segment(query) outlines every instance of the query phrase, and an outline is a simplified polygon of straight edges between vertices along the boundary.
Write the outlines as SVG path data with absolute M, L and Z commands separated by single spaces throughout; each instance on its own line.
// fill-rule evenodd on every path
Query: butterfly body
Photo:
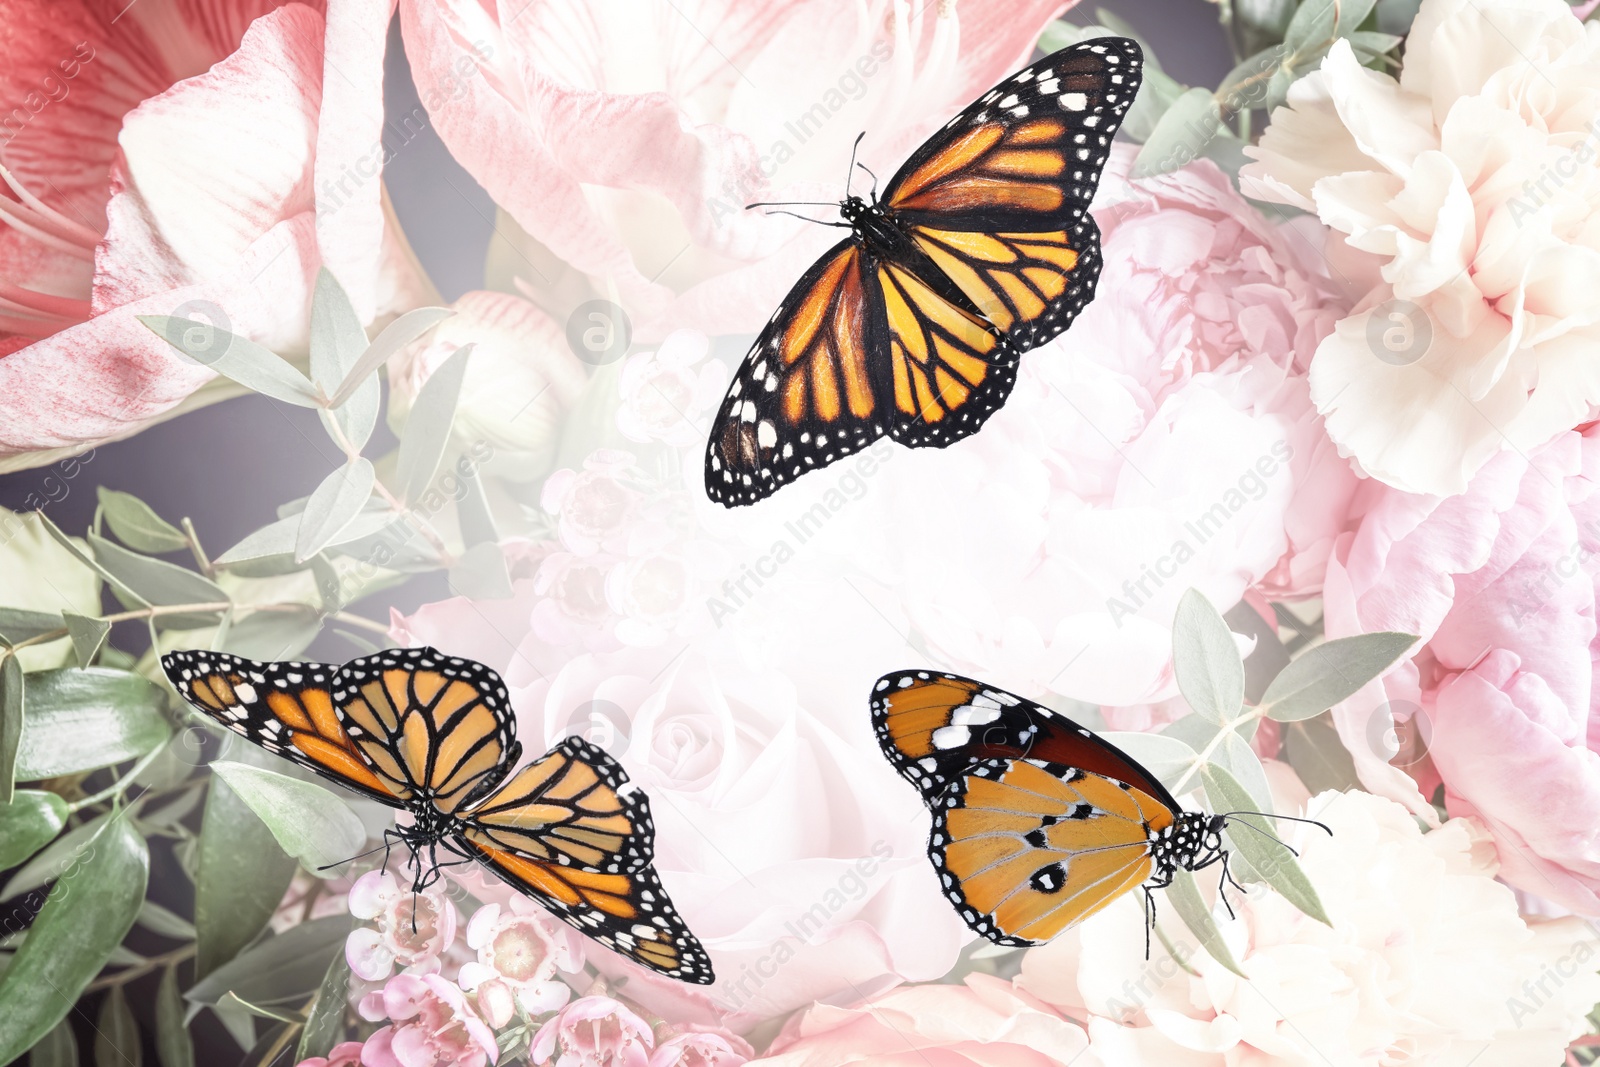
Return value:
M 1133 889 L 1151 890 L 1169 885 L 1178 870 L 1198 871 L 1227 859 L 1222 837 L 1227 817 L 1184 811 L 1157 778 L 1117 748 L 1071 720 L 1033 702 L 967 677 L 932 671 L 902 671 L 883 676 L 874 687 L 870 708 L 881 749 L 898 772 L 919 790 L 933 815 L 928 854 L 946 896 L 973 930 L 998 944 L 1020 946 L 1043 944 Z
M 1059 335 L 1092 297 L 1101 265 L 1098 230 L 1088 210 L 1115 131 L 1138 89 L 1142 56 L 1133 40 L 1100 38 L 1061 50 L 1016 73 L 960 113 L 918 149 L 885 186 L 882 197 L 846 196 L 839 209 L 852 234 L 823 255 L 786 296 L 735 375 L 707 440 L 705 477 L 708 496 L 729 507 L 753 503 L 807 472 L 826 466 L 886 435 L 910 447 L 943 447 L 976 432 L 1010 395 L 1021 354 Z
M 339 664 L 251 661 L 222 653 L 186 651 L 165 654 L 161 662 L 174 687 L 192 706 L 244 738 L 347 788 L 411 816 L 384 835 L 405 845 L 415 863 L 419 890 L 457 861 L 439 861 L 440 850 L 465 862 L 476 861 L 586 935 L 667 976 L 702 985 L 715 980 L 709 959 L 670 902 L 653 867 L 654 829 L 647 799 L 603 750 L 578 737 L 567 737 L 543 756 L 522 766 L 507 690 L 497 674 L 481 664 L 424 648 L 393 650 Z

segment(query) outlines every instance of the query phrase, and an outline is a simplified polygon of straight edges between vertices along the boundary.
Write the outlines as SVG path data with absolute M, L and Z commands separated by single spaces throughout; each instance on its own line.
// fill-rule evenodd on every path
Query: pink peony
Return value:
M 439 883 L 416 894 L 401 888 L 394 877 L 385 871 L 372 871 L 358 878 L 349 893 L 349 912 L 357 918 L 374 922 L 376 927 L 360 927 L 348 934 L 345 956 L 353 973 L 369 982 L 386 979 L 396 964 L 413 973 L 438 972 L 440 956 L 447 951 L 454 939 L 457 923 L 456 910 Z
M 965 985 L 927 985 L 899 988 L 852 1009 L 818 1005 L 786 1026 L 765 1057 L 750 1062 L 763 1067 L 839 1067 L 844 1064 L 892 1066 L 935 1063 L 941 1067 L 1057 1067 L 1066 1063 L 1084 1067 L 1109 1067 L 1088 1052 L 1086 1032 L 1033 997 L 989 975 L 969 975 Z
M 299 1062 L 295 1067 L 360 1067 L 363 1043 L 351 1041 L 341 1043 L 333 1048 L 327 1057 L 310 1057 Z
M 463 964 L 458 980 L 464 989 L 481 989 L 485 983 L 499 983 L 509 990 L 526 1013 L 537 1015 L 560 1009 L 567 1003 L 571 988 L 554 978 L 558 971 L 571 974 L 584 968 L 584 939 L 571 928 L 551 918 L 548 913 L 520 895 L 513 895 L 505 906 L 490 902 L 475 913 L 467 928 L 467 945 L 477 953 L 476 960 Z
M 1012 397 L 979 434 L 943 450 L 896 451 L 872 490 L 878 558 L 871 563 L 882 584 L 895 590 L 936 663 L 1035 694 L 1048 691 L 1109 706 L 1152 703 L 1176 695 L 1170 671 L 1170 623 L 1179 597 L 1192 586 L 1226 607 L 1257 585 L 1277 596 L 1305 596 L 1319 589 L 1327 555 L 1342 526 L 1356 477 L 1327 439 L 1308 395 L 1305 371 L 1318 343 L 1350 305 L 1325 274 L 1319 225 L 1271 223 L 1239 195 L 1221 171 L 1205 160 L 1151 180 L 1128 180 L 1134 148 L 1120 144 L 1113 152 L 1096 204 L 1106 260 L 1095 299 L 1063 337 L 1024 357 Z M 935 524 L 910 520 L 939 500 L 952 502 Z
M 404 973 L 389 980 L 380 994 L 384 1013 L 394 1024 L 377 1031 L 363 1043 L 361 1063 L 366 1067 L 479 1067 L 496 1062 L 499 1052 L 493 1031 L 478 1017 L 458 987 L 434 973 L 421 977 Z
M 407 53 L 433 122 L 453 154 L 526 233 L 512 262 L 564 261 L 577 276 L 561 279 L 570 290 L 594 279 L 598 293 L 615 292 L 645 339 L 662 338 L 673 326 L 693 326 L 712 334 L 754 330 L 829 237 L 819 227 L 742 210 L 753 199 L 841 199 L 853 139 L 868 128 L 865 160 L 882 174 L 953 113 L 1027 59 L 1044 23 L 1067 5 L 1061 0 L 1032 0 L 1008 5 L 827 0 L 798 7 L 717 0 L 622 9 L 604 0 L 498 8 L 471 0 L 405 0 L 400 9 Z M 461 40 L 483 40 L 494 57 L 481 76 L 463 78 L 456 72 Z M 530 271 L 523 284 L 549 292 L 549 281 Z
M 170 0 L 145 0 L 135 5 L 89 0 L 7 0 L 0 10 L 8 35 L 0 92 L 8 107 L 0 137 L 0 470 L 41 464 L 66 451 L 129 435 L 153 421 L 239 390 L 224 381 L 198 392 L 214 375 L 184 358 L 134 318 L 136 314 L 175 315 L 207 321 L 281 350 L 304 349 L 310 292 L 320 264 L 336 273 L 366 323 L 418 302 L 420 285 L 383 210 L 379 180 L 350 181 L 382 160 L 382 54 L 391 6 L 334 0 L 325 17 L 322 4 L 211 3 L 196 11 Z
M 1424 642 L 1410 659 L 1335 710 L 1335 721 L 1366 786 L 1431 819 L 1433 810 L 1424 800 L 1442 780 L 1446 807 L 1452 815 L 1476 815 L 1490 828 L 1499 847 L 1502 877 L 1517 887 L 1584 913 L 1600 913 L 1600 831 L 1592 815 L 1600 806 L 1600 731 L 1594 726 L 1597 599 L 1600 583 L 1594 558 L 1600 546 L 1600 427 L 1566 433 L 1528 455 L 1501 452 L 1484 465 L 1461 496 L 1442 498 L 1408 494 L 1374 484 L 1357 529 L 1340 541 L 1326 584 L 1326 627 L 1330 637 L 1386 629 L 1421 634 Z M 1397 721 L 1412 739 L 1405 751 L 1395 752 Z
M 654 1044 L 651 1029 L 642 1019 L 619 1002 L 604 996 L 590 996 L 574 1001 L 539 1029 L 531 1042 L 529 1054 L 531 1062 L 561 1067 L 647 1067 Z
M 748 1043 L 734 1034 L 725 1031 L 703 1030 L 693 1030 L 661 1039 L 649 1061 L 649 1067 L 739 1067 L 754 1057 L 754 1051 Z

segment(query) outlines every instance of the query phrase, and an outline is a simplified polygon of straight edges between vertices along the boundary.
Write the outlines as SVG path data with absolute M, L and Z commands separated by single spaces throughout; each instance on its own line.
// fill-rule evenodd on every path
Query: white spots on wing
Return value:
M 757 437 L 759 446 L 764 449 L 769 449 L 775 447 L 777 442 L 777 433 L 772 420 L 763 420 L 758 424 Z
M 989 707 L 978 706 L 975 699 L 974 704 L 962 706 L 954 709 L 952 714 L 951 725 L 960 726 L 982 725 L 994 722 L 1000 716 L 1000 709 L 998 705 L 991 702 Z
M 1070 111 L 1084 111 L 1088 105 L 1088 99 L 1087 94 L 1080 92 L 1068 92 L 1060 95 L 1060 104 L 1063 109 Z
M 754 402 L 746 400 L 741 406 L 740 411 L 740 420 L 746 422 L 753 422 L 756 420 L 757 410 Z
M 1042 80 L 1039 84 L 1039 89 L 1042 94 L 1049 95 L 1053 95 L 1058 91 L 1060 83 L 1058 79 L 1053 78 L 1046 80 Z
M 968 743 L 970 738 L 970 731 L 966 726 L 950 725 L 934 730 L 931 735 L 931 740 L 935 748 L 945 750 L 956 748 Z
M 234 686 L 234 691 L 243 703 L 252 703 L 258 700 L 258 696 L 257 692 L 253 686 L 247 683 L 241 683 Z
M 1009 94 L 1000 101 L 1000 107 L 1005 108 L 1011 108 L 1016 106 L 1019 102 L 1018 96 L 1014 94 Z

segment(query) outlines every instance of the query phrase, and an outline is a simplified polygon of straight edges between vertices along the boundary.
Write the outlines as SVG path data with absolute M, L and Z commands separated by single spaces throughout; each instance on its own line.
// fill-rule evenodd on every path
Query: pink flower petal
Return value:
M 367 981 L 381 981 L 390 975 L 395 959 L 393 952 L 385 945 L 379 933 L 369 928 L 359 928 L 348 934 L 345 950 L 346 959 L 353 973 Z

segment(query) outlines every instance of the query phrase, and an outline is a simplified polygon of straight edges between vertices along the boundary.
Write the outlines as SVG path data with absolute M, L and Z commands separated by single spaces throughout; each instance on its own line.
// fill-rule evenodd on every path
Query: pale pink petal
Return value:
M 397 1056 L 393 1047 L 396 1031 L 394 1027 L 383 1027 L 366 1040 L 362 1047 L 361 1060 L 363 1067 L 406 1067 Z
M 395 959 L 393 952 L 385 945 L 381 936 L 377 931 L 369 928 L 359 928 L 348 934 L 345 950 L 346 959 L 353 973 L 367 981 L 381 981 L 390 975 Z

